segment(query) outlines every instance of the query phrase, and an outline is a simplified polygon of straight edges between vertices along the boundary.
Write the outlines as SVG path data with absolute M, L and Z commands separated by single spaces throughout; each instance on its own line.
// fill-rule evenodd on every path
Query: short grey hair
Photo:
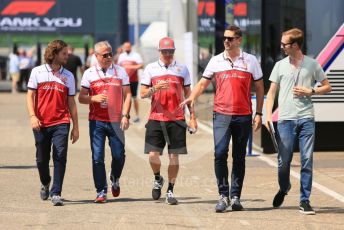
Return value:
M 97 42 L 94 46 L 94 49 L 96 53 L 99 53 L 99 50 L 104 47 L 106 48 L 110 48 L 112 52 L 112 48 L 108 41 L 99 41 L 101 42 Z

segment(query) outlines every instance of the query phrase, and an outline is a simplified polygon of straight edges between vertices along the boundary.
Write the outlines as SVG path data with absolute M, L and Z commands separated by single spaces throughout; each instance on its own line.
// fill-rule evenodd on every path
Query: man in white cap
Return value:
M 191 92 L 190 87 L 191 82 L 188 69 L 185 65 L 178 63 L 174 60 L 174 55 L 175 49 L 174 42 L 170 37 L 165 37 L 160 40 L 158 49 L 160 54 L 158 61 L 148 64 L 144 71 L 143 78 L 141 84 L 140 94 L 142 98 L 151 97 L 151 109 L 149 119 L 146 125 L 145 144 L 145 153 L 149 154 L 149 161 L 155 177 L 154 186 L 152 192 L 152 196 L 155 201 L 160 198 L 164 180 L 160 173 L 161 164 L 160 157 L 167 142 L 168 145 L 168 154 L 169 158 L 168 175 L 168 186 L 166 196 L 166 204 L 174 205 L 178 203 L 177 199 L 174 197 L 173 190 L 179 168 L 179 154 L 187 154 L 186 141 L 186 132 L 187 126 L 185 122 L 184 109 L 180 104 L 184 98 L 189 96 Z M 190 120 L 189 127 L 195 130 L 197 129 L 197 123 L 194 111 L 189 106 L 190 116 Z

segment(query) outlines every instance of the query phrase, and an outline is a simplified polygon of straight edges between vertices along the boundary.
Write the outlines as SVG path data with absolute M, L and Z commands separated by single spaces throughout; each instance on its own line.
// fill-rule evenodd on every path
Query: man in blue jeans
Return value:
M 252 126 L 251 82 L 254 82 L 257 98 L 256 114 L 254 115 L 253 124 L 254 129 L 257 130 L 261 127 L 261 121 L 264 92 L 262 73 L 258 60 L 252 55 L 242 51 L 240 47 L 242 40 L 242 33 L 240 28 L 236 26 L 229 26 L 224 33 L 223 41 L 225 50 L 218 55 L 213 57 L 208 64 L 203 74 L 203 78 L 198 83 L 193 90 L 189 98 L 185 100 L 182 104 L 189 103 L 193 104 L 196 99 L 210 83 L 212 79 L 215 79 L 216 85 L 216 89 L 214 101 L 213 127 L 215 147 L 215 170 L 220 198 L 215 208 L 216 212 L 225 212 L 230 205 L 233 211 L 239 211 L 243 209 L 240 200 L 243 184 L 245 172 L 245 164 L 246 148 L 250 131 Z M 228 172 L 227 160 L 228 156 L 228 147 L 232 136 L 232 159 L 233 157 L 231 180 L 231 190 L 229 193 Z
M 70 125 L 70 118 L 72 119 L 73 125 L 70 138 L 74 144 L 79 137 L 77 109 L 74 98 L 75 94 L 75 86 L 73 74 L 62 66 L 66 63 L 68 57 L 67 48 L 67 44 L 61 40 L 55 40 L 49 43 L 45 51 L 44 57 L 46 64 L 41 65 L 34 68 L 31 73 L 28 84 L 27 101 L 27 106 L 35 140 L 36 152 L 36 161 L 41 183 L 40 196 L 42 200 L 46 200 L 50 197 L 54 206 L 62 206 L 63 202 L 61 196 L 63 183 L 66 167 L 67 158 L 68 140 Z M 51 149 L 53 149 L 54 174 L 52 187 L 49 195 L 49 190 L 51 179 L 49 165 Z
M 310 204 L 309 198 L 311 193 L 312 183 L 313 161 L 313 155 L 315 131 L 314 110 L 311 98 L 312 95 L 318 95 L 327 93 L 331 91 L 331 87 L 321 67 L 316 60 L 306 56 L 302 53 L 302 48 L 304 37 L 303 33 L 300 29 L 294 28 L 283 33 L 281 40 L 281 48 L 287 56 L 287 57 L 276 63 L 270 76 L 271 85 L 267 97 L 266 108 L 267 106 L 267 122 L 272 122 L 272 110 L 277 89 L 279 88 L 279 95 L 278 99 L 279 111 L 279 115 L 277 127 L 278 135 L 278 174 L 279 190 L 275 196 L 272 204 L 276 208 L 282 205 L 285 196 L 291 188 L 290 177 L 290 165 L 292 160 L 295 140 L 298 138 L 301 158 L 300 199 L 300 212 L 306 214 L 316 214 Z M 315 82 L 321 83 L 319 87 L 315 87 Z
M 79 96 L 79 102 L 83 104 L 89 104 L 90 113 L 89 114 L 89 128 L 92 156 L 93 176 L 97 194 L 96 196 L 95 203 L 104 203 L 107 199 L 107 186 L 106 173 L 104 159 L 104 153 L 106 137 L 108 137 L 111 150 L 112 159 L 110 176 L 111 184 L 111 189 L 113 197 L 118 197 L 120 193 L 119 181 L 125 161 L 125 148 L 124 132 L 129 126 L 129 115 L 131 103 L 131 95 L 128 75 L 126 74 L 125 69 L 113 63 L 113 55 L 111 45 L 106 41 L 102 41 L 95 44 L 95 55 L 97 59 L 97 64 L 86 70 L 82 78 L 81 84 L 81 88 Z

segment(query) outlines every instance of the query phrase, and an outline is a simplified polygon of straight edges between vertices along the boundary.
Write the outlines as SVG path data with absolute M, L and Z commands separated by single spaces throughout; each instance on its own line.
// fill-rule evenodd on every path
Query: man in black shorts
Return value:
M 161 164 L 160 157 L 167 142 L 168 145 L 169 164 L 168 169 L 168 186 L 166 196 L 166 203 L 173 205 L 179 203 L 173 194 L 173 190 L 179 168 L 179 154 L 187 154 L 186 141 L 186 132 L 187 126 L 185 122 L 184 108 L 179 106 L 184 97 L 188 97 L 191 92 L 190 86 L 191 82 L 188 69 L 185 65 L 178 63 L 173 59 L 175 50 L 174 41 L 168 37 L 160 39 L 159 46 L 160 57 L 158 61 L 151 63 L 145 68 L 141 85 L 140 93 L 142 98 L 152 97 L 151 110 L 148 122 L 146 125 L 145 146 L 145 153 L 149 154 L 149 161 L 155 177 L 154 186 L 152 192 L 152 196 L 155 201 L 160 198 L 164 180 L 160 173 Z M 197 127 L 196 117 L 193 110 L 189 108 L 191 116 L 189 126 L 192 130 L 196 131 Z

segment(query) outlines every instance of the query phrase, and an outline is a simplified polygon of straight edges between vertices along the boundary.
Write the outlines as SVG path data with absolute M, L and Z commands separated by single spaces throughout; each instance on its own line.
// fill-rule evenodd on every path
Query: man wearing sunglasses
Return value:
M 128 76 L 123 68 L 113 63 L 112 46 L 106 41 L 102 41 L 95 44 L 95 55 L 97 59 L 97 64 L 86 70 L 81 81 L 81 90 L 79 96 L 79 102 L 83 104 L 89 104 L 89 130 L 92 154 L 93 177 L 97 193 L 95 203 L 104 203 L 107 199 L 107 184 L 104 160 L 104 150 L 106 137 L 108 137 L 112 158 L 110 176 L 112 196 L 118 197 L 120 193 L 119 181 L 125 162 L 125 149 L 124 130 L 128 129 L 129 125 L 129 115 L 131 103 L 131 95 Z
M 230 206 L 234 212 L 243 210 L 240 200 L 243 184 L 245 172 L 245 164 L 246 148 L 248 140 L 252 127 L 256 131 L 261 127 L 262 119 L 262 110 L 264 93 L 263 78 L 259 62 L 254 56 L 241 50 L 240 46 L 242 41 L 242 33 L 239 27 L 232 25 L 225 29 L 223 40 L 225 51 L 213 57 L 208 64 L 203 74 L 203 78 L 198 83 L 193 90 L 191 94 L 182 104 L 194 104 L 196 99 L 208 86 L 213 78 L 215 79 L 216 87 L 214 102 L 213 126 L 215 150 L 215 171 L 220 198 L 215 207 L 215 212 L 225 212 Z M 231 178 L 231 188 L 229 192 L 227 159 L 229 143 L 232 136 L 232 156 L 233 160 Z M 251 85 L 253 80 L 257 95 L 256 111 L 252 119 Z
M 172 38 L 166 37 L 159 40 L 159 49 L 160 55 L 158 61 L 151 63 L 145 68 L 141 85 L 141 89 L 140 93 L 142 98 L 151 97 L 151 110 L 149 119 L 146 125 L 145 144 L 145 153 L 149 154 L 149 161 L 155 178 L 152 193 L 152 199 L 157 200 L 160 198 L 164 180 L 160 173 L 161 164 L 160 157 L 167 142 L 168 148 L 169 163 L 168 170 L 168 186 L 166 194 L 166 203 L 170 205 L 176 205 L 178 202 L 174 195 L 173 191 L 179 168 L 179 154 L 187 154 L 186 141 L 186 133 L 187 125 L 185 124 L 184 107 L 179 107 L 184 98 L 190 95 L 190 87 L 191 81 L 188 70 L 186 66 L 175 61 L 174 56 L 175 47 Z M 193 111 L 189 107 L 190 115 L 190 121 L 189 126 L 192 131 L 196 131 L 197 127 L 196 117 Z
M 290 166 L 292 160 L 295 140 L 298 139 L 301 159 L 301 176 L 300 180 L 301 184 L 300 189 L 300 212 L 304 214 L 316 214 L 310 204 L 309 198 L 311 193 L 312 183 L 314 136 L 315 129 L 314 110 L 311 98 L 312 95 L 318 95 L 327 93 L 331 91 L 331 87 L 321 67 L 316 60 L 304 55 L 301 50 L 304 38 L 303 32 L 299 29 L 295 28 L 282 33 L 281 48 L 287 57 L 276 63 L 270 76 L 271 85 L 267 97 L 266 108 L 267 106 L 267 123 L 272 121 L 272 110 L 277 90 L 279 89 L 278 104 L 279 110 L 279 114 L 277 126 L 278 136 L 278 174 L 279 190 L 275 196 L 272 204 L 276 208 L 282 205 L 285 196 L 291 188 L 290 179 Z M 315 87 L 315 82 L 321 83 L 319 87 Z

